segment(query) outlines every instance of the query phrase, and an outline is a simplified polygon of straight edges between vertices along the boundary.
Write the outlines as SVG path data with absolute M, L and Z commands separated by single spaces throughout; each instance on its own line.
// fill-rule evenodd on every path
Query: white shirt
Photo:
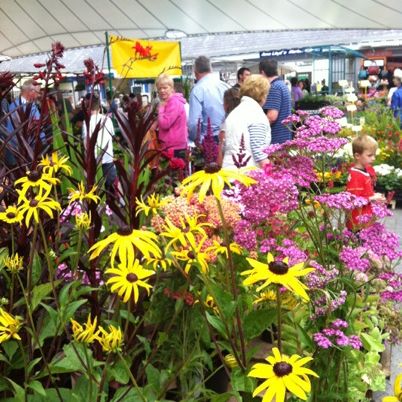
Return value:
M 271 139 L 271 129 L 266 115 L 258 102 L 247 96 L 243 96 L 239 105 L 228 115 L 222 128 L 225 132 L 225 137 L 224 154 L 222 168 L 236 168 L 233 157 L 237 160 L 240 149 L 241 140 L 243 135 L 244 140 L 245 156 L 244 160 L 248 158 L 247 166 L 258 166 L 258 163 L 268 157 L 262 150 L 269 146 Z
M 97 139 L 95 150 L 95 157 L 99 156 L 105 149 L 105 151 L 102 157 L 102 164 L 109 163 L 113 162 L 113 142 L 114 130 L 113 123 L 110 117 L 103 115 L 99 113 L 95 113 L 91 115 L 89 129 L 91 136 L 94 131 L 96 126 L 100 121 L 100 128 Z M 86 125 L 84 121 L 82 129 L 84 144 L 86 147 L 86 138 L 87 134 Z

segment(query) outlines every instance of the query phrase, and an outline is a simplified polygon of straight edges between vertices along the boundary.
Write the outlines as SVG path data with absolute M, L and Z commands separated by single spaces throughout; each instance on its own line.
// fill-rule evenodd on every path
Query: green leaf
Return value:
M 274 322 L 276 318 L 276 309 L 272 308 L 273 309 L 263 309 L 251 311 L 244 319 L 244 332 L 247 339 L 252 339 L 258 336 L 266 329 L 271 326 Z
M 231 397 L 235 397 L 237 402 L 242 402 L 243 400 L 239 393 L 234 391 L 230 392 L 228 392 L 221 394 L 213 395 L 211 398 L 211 402 L 227 402 Z
M 8 249 L 7 247 L 3 247 L 1 248 L 0 249 L 0 271 L 5 265 L 5 259 L 8 257 L 9 253 Z
M 150 364 L 146 367 L 146 372 L 147 380 L 148 384 L 156 391 L 158 391 L 160 387 L 160 374 L 159 370 L 158 370 Z
M 58 395 L 57 390 L 53 388 L 49 388 L 45 390 L 46 395 L 44 396 L 43 396 L 39 394 L 28 395 L 28 401 L 31 402 L 47 402 L 60 401 L 60 399 Z M 64 402 L 70 402 L 73 400 L 72 396 L 72 392 L 70 389 L 62 388 L 58 388 L 58 392 L 59 392 L 63 401 Z
M 113 398 L 110 402 L 136 402 L 144 400 L 142 399 L 138 391 L 130 386 L 126 386 L 118 389 Z
M 63 307 L 63 312 L 62 316 L 63 324 L 67 323 L 73 317 L 75 313 L 79 308 L 81 306 L 87 303 L 87 299 L 82 299 L 84 300 L 79 300 L 69 303 L 64 309 Z
M 207 320 L 212 327 L 217 330 L 220 335 L 221 335 L 225 338 L 227 338 L 226 330 L 224 325 L 221 320 L 221 319 L 213 315 L 212 315 L 208 312 L 206 312 L 206 316 Z
M 32 369 L 34 368 L 36 364 L 42 360 L 42 357 L 37 357 L 39 358 L 36 358 L 29 362 L 29 364 L 27 366 L 27 372 L 30 373 L 31 373 Z
M 37 393 L 41 395 L 46 397 L 46 392 L 43 386 L 39 381 L 35 380 L 33 381 L 31 381 L 28 385 L 28 387 L 35 391 Z
M 45 284 L 38 285 L 33 288 L 32 293 L 31 309 L 32 311 L 33 312 L 42 300 L 51 293 L 52 289 L 52 283 L 43 283 Z M 53 283 L 55 288 L 57 286 L 60 282 L 61 281 L 56 281 Z
M 210 288 L 210 292 L 224 317 L 229 318 L 233 317 L 236 308 L 236 304 L 231 293 L 223 288 L 222 285 L 218 285 L 214 283 L 209 283 Z
M 125 385 L 129 382 L 130 378 L 129 374 L 124 364 L 120 359 L 118 362 L 111 367 L 110 372 L 112 377 L 119 383 Z
M 232 371 L 231 378 L 231 384 L 234 391 L 240 391 L 252 393 L 255 387 L 255 382 L 252 378 L 248 377 L 246 373 L 242 372 L 240 369 L 236 369 Z
M 10 341 L 2 343 L 2 346 L 10 362 L 15 353 L 18 348 L 18 344 L 17 341 L 13 340 L 10 340 Z
M 10 379 L 8 377 L 7 380 L 12 386 L 14 390 L 14 401 L 17 402 L 24 402 L 25 400 L 25 390 L 19 385 Z
M 86 363 L 86 357 L 83 348 L 86 348 L 86 346 L 81 344 L 74 344 L 74 345 L 70 343 L 63 348 L 64 352 L 64 357 L 60 360 L 51 361 L 50 366 L 51 371 L 53 374 L 60 373 L 65 373 L 78 371 L 85 372 L 86 370 L 81 362 L 81 361 Z M 91 364 L 93 367 L 93 359 L 91 350 L 87 350 L 87 354 Z
M 32 267 L 32 284 L 35 285 L 39 280 L 41 276 L 42 272 L 42 262 L 36 250 L 34 253 Z

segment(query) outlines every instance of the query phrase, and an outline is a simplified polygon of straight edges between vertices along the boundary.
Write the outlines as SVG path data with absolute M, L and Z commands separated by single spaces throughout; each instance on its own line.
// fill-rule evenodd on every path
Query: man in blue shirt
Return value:
M 201 124 L 200 141 L 205 136 L 207 131 L 208 119 L 210 119 L 211 126 L 214 136 L 217 140 L 221 126 L 225 118 L 225 113 L 223 105 L 223 98 L 224 92 L 231 87 L 222 81 L 212 73 L 210 61 L 206 56 L 200 56 L 195 60 L 194 67 L 194 72 L 197 82 L 191 91 L 189 103 L 189 116 L 188 120 L 189 136 L 190 140 L 195 141 L 197 134 L 198 124 L 199 120 Z
M 396 87 L 396 89 L 393 93 L 391 100 L 391 108 L 393 111 L 394 117 L 399 120 L 400 126 L 402 129 L 402 71 L 399 69 L 395 69 L 393 76 L 393 81 Z
M 292 138 L 290 130 L 281 123 L 283 120 L 291 114 L 291 98 L 289 90 L 283 80 L 280 79 L 278 75 L 278 66 L 276 60 L 265 60 L 260 62 L 259 67 L 260 73 L 268 79 L 271 85 L 266 102 L 263 106 L 263 109 L 266 114 L 271 126 L 271 144 L 275 144 L 282 143 Z

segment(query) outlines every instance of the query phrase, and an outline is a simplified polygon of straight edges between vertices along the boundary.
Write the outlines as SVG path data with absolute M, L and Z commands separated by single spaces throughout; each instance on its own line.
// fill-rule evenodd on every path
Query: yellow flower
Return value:
M 88 230 L 91 225 L 91 214 L 89 213 L 83 212 L 81 213 L 76 215 L 75 217 L 76 225 L 77 229 Z
M 141 195 L 140 200 L 137 197 L 136 202 L 137 206 L 136 211 L 136 215 L 138 215 L 142 210 L 147 217 L 151 211 L 152 215 L 158 213 L 158 209 L 167 204 L 168 200 L 164 199 L 160 200 L 160 196 L 155 194 L 153 194 L 147 197 L 147 202 L 145 203 Z
M 394 384 L 394 394 L 393 396 L 389 396 L 383 397 L 382 402 L 401 402 L 402 400 L 402 374 L 400 374 L 396 376 Z
M 238 367 L 238 363 L 236 359 L 233 354 L 226 354 L 224 358 L 225 363 L 228 367 L 233 369 L 234 368 Z
M 302 276 L 314 271 L 314 268 L 304 268 L 304 263 L 297 264 L 292 267 L 289 267 L 288 262 L 288 258 L 286 258 L 282 261 L 275 261 L 273 255 L 268 252 L 267 260 L 268 264 L 265 264 L 251 258 L 247 258 L 247 260 L 253 268 L 252 270 L 243 271 L 241 275 L 250 275 L 242 282 L 246 287 L 257 282 L 264 281 L 262 285 L 257 288 L 257 292 L 272 283 L 284 286 L 289 290 L 300 296 L 306 301 L 310 300 L 305 290 L 307 287 L 296 278 Z
M 99 256 L 102 251 L 112 244 L 113 246 L 110 256 L 112 268 L 114 264 L 117 253 L 121 263 L 125 265 L 133 265 L 135 257 L 135 249 L 137 249 L 143 254 L 145 258 L 156 257 L 161 257 L 161 251 L 156 243 L 157 239 L 157 235 L 149 231 L 132 229 L 128 227 L 123 227 L 117 232 L 113 233 L 106 238 L 98 242 L 91 247 L 88 252 L 92 253 L 90 257 L 91 260 Z
M 93 201 L 96 205 L 100 200 L 100 197 L 95 194 L 96 190 L 97 190 L 97 186 L 93 186 L 91 190 L 88 192 L 86 192 L 85 187 L 83 182 L 82 182 L 78 184 L 78 189 L 74 189 L 70 188 L 69 190 L 70 194 L 69 198 L 70 198 L 69 204 L 70 202 L 70 204 L 76 201 L 80 201 L 81 202 L 85 200 L 89 202 L 89 201 Z
M 36 223 L 39 223 L 39 215 L 41 210 L 45 212 L 50 218 L 53 218 L 53 211 L 61 210 L 60 204 L 52 199 L 47 197 L 47 195 L 43 196 L 37 195 L 34 198 L 28 199 L 17 190 L 20 194 L 20 198 L 22 203 L 19 208 L 21 213 L 25 216 L 25 223 L 27 227 L 28 227 L 32 218 L 34 219 Z
M 43 173 L 37 170 L 33 170 L 35 171 L 27 172 L 27 176 L 21 178 L 15 181 L 15 185 L 22 184 L 20 191 L 18 191 L 19 195 L 18 203 L 20 203 L 21 198 L 26 195 L 27 191 L 30 189 L 36 189 L 38 190 L 36 194 L 41 197 L 47 197 L 52 189 L 52 185 L 58 184 L 59 180 L 50 176 L 49 174 Z
M 123 337 L 121 329 L 117 328 L 112 325 L 109 325 L 109 333 L 101 327 L 99 328 L 101 335 L 99 338 L 99 342 L 101 345 L 104 352 L 110 353 L 121 352 L 121 348 L 123 341 Z
M 17 252 L 16 254 L 15 252 L 14 256 L 7 256 L 4 262 L 5 266 L 7 267 L 9 271 L 13 273 L 17 273 L 18 271 L 22 270 L 23 266 L 23 257 L 20 257 Z
M 225 254 L 226 258 L 228 258 L 228 250 L 226 246 L 219 243 L 218 241 L 214 240 L 213 245 L 207 248 L 206 252 L 208 253 L 212 253 L 215 255 L 221 254 Z M 242 251 L 240 246 L 237 243 L 233 242 L 229 245 L 231 252 L 236 254 L 241 255 Z
M 22 325 L 22 318 L 18 316 L 13 316 L 0 307 L 0 344 L 12 338 L 14 339 L 21 340 L 20 335 L 19 337 L 18 332 Z
M 152 270 L 147 270 L 142 267 L 137 259 L 136 259 L 132 265 L 120 264 L 118 268 L 111 268 L 105 271 L 105 273 L 113 275 L 106 283 L 111 286 L 111 291 L 118 294 L 123 300 L 124 303 L 128 302 L 133 295 L 135 303 L 137 303 L 139 295 L 139 287 L 143 287 L 149 295 L 152 286 L 147 283 L 149 277 L 156 273 Z
M 202 252 L 201 249 L 203 244 L 203 240 L 200 244 L 193 248 L 186 248 L 179 251 L 172 252 L 172 255 L 181 261 L 185 261 L 186 263 L 185 269 L 184 269 L 187 274 L 193 265 L 198 265 L 203 273 L 206 273 L 208 270 L 208 256 L 206 252 Z
M 266 380 L 253 391 L 253 398 L 266 389 L 262 402 L 270 402 L 275 398 L 275 402 L 284 402 L 287 390 L 302 400 L 307 400 L 307 393 L 311 391 L 311 383 L 308 374 L 318 378 L 318 375 L 310 369 L 303 367 L 307 362 L 314 360 L 310 357 L 301 358 L 299 355 L 295 354 L 290 357 L 281 354 L 275 346 L 272 350 L 274 356 L 268 356 L 265 360 L 269 363 L 258 363 L 253 366 L 248 376 L 252 377 L 265 379 Z
M 208 190 L 212 189 L 212 193 L 217 199 L 221 200 L 221 194 L 225 185 L 232 188 L 232 181 L 236 181 L 246 186 L 248 186 L 255 183 L 255 180 L 235 170 L 225 169 L 221 169 L 218 164 L 212 163 L 202 170 L 195 173 L 183 180 L 182 185 L 182 194 L 186 194 L 189 199 L 196 189 L 200 187 L 198 199 L 201 204 L 204 200 Z
M 76 320 L 71 319 L 73 335 L 74 340 L 78 342 L 89 344 L 93 343 L 98 337 L 100 331 L 97 327 L 97 317 L 94 318 L 93 322 L 91 322 L 91 314 L 89 314 L 87 320 L 87 321 L 84 325 L 84 327 L 80 325 Z
M 20 209 L 13 205 L 12 206 L 8 206 L 5 211 L 0 213 L 0 220 L 9 224 L 20 223 L 23 219 L 23 215 L 20 210 Z
M 258 304 L 264 302 L 273 301 L 271 302 L 276 302 L 276 292 L 275 292 L 271 290 L 267 291 L 260 293 L 259 297 L 253 301 L 253 304 Z
M 66 156 L 61 156 L 60 158 L 58 152 L 53 152 L 51 156 L 47 155 L 43 156 L 39 166 L 42 166 L 44 172 L 52 176 L 60 170 L 64 170 L 67 175 L 72 175 L 72 170 L 70 166 L 65 163 L 70 159 Z
M 173 244 L 173 248 L 177 249 L 177 243 L 180 243 L 181 246 L 185 247 L 189 245 L 194 248 L 196 247 L 196 242 L 195 235 L 197 234 L 203 237 L 207 237 L 204 227 L 212 226 L 211 224 L 204 222 L 205 223 L 198 222 L 198 218 L 203 215 L 196 215 L 192 217 L 186 215 L 184 220 L 181 216 L 180 219 L 180 226 L 176 226 L 171 222 L 169 218 L 165 219 L 166 224 L 164 228 L 166 231 L 161 233 L 160 235 L 167 238 L 171 239 L 168 243 L 166 247 L 167 251 Z
M 291 310 L 297 306 L 298 302 L 298 301 L 291 292 L 285 292 L 287 293 L 281 295 L 281 306 L 286 309 Z M 276 292 L 275 292 L 272 290 L 260 293 L 259 297 L 253 301 L 253 304 L 257 304 L 265 302 L 276 302 Z
M 161 256 L 157 257 L 153 257 L 145 258 L 146 264 L 147 266 L 151 266 L 154 270 L 156 270 L 160 267 L 163 271 L 165 271 L 171 266 L 172 262 L 172 261 L 169 257 L 165 256 Z

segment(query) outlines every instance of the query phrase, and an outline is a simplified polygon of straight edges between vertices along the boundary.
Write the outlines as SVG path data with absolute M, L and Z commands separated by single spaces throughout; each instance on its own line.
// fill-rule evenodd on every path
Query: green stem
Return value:
M 87 365 L 88 374 L 89 384 L 89 396 L 88 400 L 91 401 L 92 401 L 92 366 L 88 355 L 88 351 L 86 346 L 85 344 L 83 345 L 85 358 Z
M 32 270 L 34 253 L 36 248 L 35 246 L 37 238 L 38 224 L 39 223 L 35 223 L 34 228 L 32 240 L 31 251 L 30 249 L 29 261 L 27 269 L 27 302 L 30 306 L 31 299 L 32 285 Z
M 231 279 L 231 290 L 235 301 L 239 300 L 238 299 L 238 293 L 236 281 L 236 273 L 234 265 L 232 252 L 230 246 L 229 233 L 228 235 L 227 225 L 220 200 L 216 198 L 218 208 L 222 225 L 225 244 L 227 250 L 229 267 Z M 245 339 L 238 304 L 236 304 L 236 318 L 238 334 L 240 339 L 240 344 L 242 360 L 242 367 L 246 367 L 246 354 Z
M 25 402 L 27 402 L 28 398 L 27 387 L 28 382 L 29 384 L 29 376 L 27 368 L 28 368 L 28 362 L 24 348 L 22 344 L 22 341 L 17 341 L 19 348 L 20 348 L 24 363 L 24 378 Z
M 72 273 L 73 271 L 73 275 L 74 279 L 76 277 L 75 275 L 78 269 L 79 263 L 80 253 L 82 244 L 83 234 L 83 229 L 79 229 L 77 245 L 77 253 L 73 266 Z
M 122 362 L 130 378 L 133 385 L 137 391 L 140 397 L 143 402 L 147 402 L 147 401 L 137 383 L 131 371 L 131 370 L 126 361 L 123 357 L 119 351 L 118 354 L 118 355 Z
M 277 342 L 280 353 L 282 353 L 282 342 L 281 338 L 282 334 L 282 325 L 281 306 L 281 298 L 280 287 L 278 284 L 276 288 L 277 309 L 277 313 L 278 337 Z
M 32 331 L 33 337 L 35 342 L 33 347 L 37 346 L 39 350 L 43 360 L 44 364 L 49 376 L 50 380 L 52 384 L 55 388 L 57 394 L 61 402 L 63 402 L 63 399 L 57 386 L 53 380 L 51 371 L 46 359 L 46 357 L 41 346 L 40 347 L 40 342 L 38 336 L 33 318 L 30 304 L 28 301 L 28 295 L 26 291 L 22 282 L 21 278 L 17 275 L 24 297 L 27 308 L 27 312 Z
M 102 371 L 101 380 L 99 384 L 99 390 L 97 393 L 96 401 L 99 402 L 101 401 L 102 396 L 103 392 L 103 388 L 105 383 L 106 378 L 107 370 L 109 367 L 111 360 L 112 355 L 113 354 L 109 353 L 106 361 Z

